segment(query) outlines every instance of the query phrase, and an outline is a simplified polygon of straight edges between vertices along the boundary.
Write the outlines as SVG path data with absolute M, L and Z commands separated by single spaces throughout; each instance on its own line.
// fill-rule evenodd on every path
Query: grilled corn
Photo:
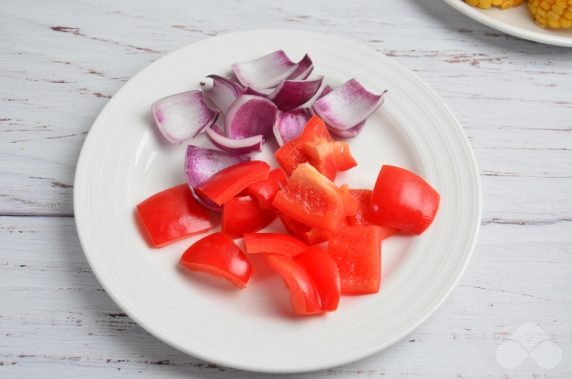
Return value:
M 572 27 L 572 0 L 529 0 L 528 5 L 529 10 L 538 25 L 542 27 L 548 27 L 557 29 L 559 28 L 563 28 L 567 29 Z
M 494 6 L 499 7 L 502 9 L 506 9 L 517 6 L 523 3 L 526 0 L 466 0 L 464 1 L 470 5 L 484 9 L 490 8 Z

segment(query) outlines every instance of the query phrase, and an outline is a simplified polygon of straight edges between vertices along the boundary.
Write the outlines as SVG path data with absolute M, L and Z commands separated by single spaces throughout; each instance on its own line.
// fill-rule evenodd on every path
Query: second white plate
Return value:
M 350 41 L 326 35 L 297 31 L 265 30 L 229 34 L 204 40 L 171 53 L 146 68 L 129 81 L 109 102 L 96 120 L 83 147 L 76 171 L 74 199 L 76 222 L 82 246 L 92 268 L 106 291 L 127 314 L 152 334 L 180 350 L 212 362 L 241 369 L 268 372 L 296 372 L 323 369 L 357 360 L 387 347 L 404 337 L 434 312 L 453 288 L 469 261 L 479 227 L 481 207 L 479 177 L 472 151 L 457 121 L 436 94 L 402 66 L 373 50 Z M 389 91 L 385 105 L 369 119 L 362 135 L 350 142 L 350 147 L 360 166 L 338 177 L 338 182 L 347 182 L 356 187 L 372 188 L 381 164 L 396 164 L 410 169 L 424 177 L 440 191 L 442 201 L 437 219 L 426 233 L 416 238 L 397 237 L 389 239 L 383 247 L 383 281 L 381 293 L 375 295 L 343 298 L 337 312 L 317 317 L 293 317 L 288 314 L 288 294 L 279 277 L 269 274 L 260 264 L 249 288 L 240 291 L 200 275 L 186 275 L 176 268 L 179 257 L 198 236 L 161 249 L 150 249 L 138 231 L 134 216 L 135 205 L 153 193 L 185 181 L 183 167 L 185 145 L 168 145 L 155 133 L 149 106 L 160 97 L 195 88 L 206 74 L 226 73 L 232 63 L 257 57 L 282 48 L 295 60 L 309 52 L 315 63 L 315 71 L 335 86 L 354 76 L 373 92 Z M 256 158 L 275 161 L 268 145 Z M 204 139 L 188 142 L 207 145 Z
M 492 28 L 511 35 L 525 39 L 546 44 L 568 47 L 572 47 L 572 29 L 562 30 L 544 29 L 536 25 L 527 9 L 526 4 L 513 8 L 505 10 L 501 10 L 497 8 L 493 8 L 485 10 L 473 7 L 467 4 L 462 0 L 443 0 L 448 4 L 469 17 Z

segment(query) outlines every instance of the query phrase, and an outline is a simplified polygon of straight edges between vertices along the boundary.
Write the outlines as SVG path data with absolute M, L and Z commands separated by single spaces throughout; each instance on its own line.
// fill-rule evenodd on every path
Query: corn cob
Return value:
M 484 9 L 490 8 L 494 6 L 499 7 L 502 9 L 506 9 L 517 6 L 523 3 L 526 0 L 466 0 L 464 1 L 470 5 Z
M 572 27 L 572 0 L 529 0 L 528 7 L 537 24 L 542 27 L 559 28 L 563 28 L 567 29 Z

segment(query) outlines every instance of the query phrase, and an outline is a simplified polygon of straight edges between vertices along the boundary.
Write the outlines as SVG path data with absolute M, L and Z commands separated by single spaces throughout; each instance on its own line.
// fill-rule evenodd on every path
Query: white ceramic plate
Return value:
M 467 4 L 462 0 L 443 0 L 448 4 L 469 17 L 479 22 L 502 32 L 521 38 L 546 44 L 569 47 L 572 47 L 572 29 L 560 30 L 544 29 L 536 25 L 525 4 L 517 7 L 505 10 L 501 10 L 497 8 L 493 8 L 485 10 L 473 7 Z
M 265 30 L 229 34 L 201 41 L 173 52 L 147 67 L 130 80 L 109 102 L 94 123 L 81 152 L 75 179 L 74 206 L 77 226 L 83 249 L 95 274 L 108 293 L 127 314 L 153 335 L 184 352 L 221 365 L 262 372 L 295 372 L 317 370 L 347 363 L 380 351 L 404 337 L 425 320 L 441 304 L 457 282 L 469 260 L 479 227 L 481 207 L 479 177 L 472 151 L 457 121 L 437 95 L 405 68 L 373 50 L 350 41 L 326 35 L 297 31 Z M 338 311 L 324 316 L 300 318 L 289 316 L 288 293 L 279 279 L 255 261 L 257 272 L 248 288 L 240 291 L 200 274 L 188 275 L 175 268 L 179 257 L 195 239 L 189 239 L 161 249 L 150 249 L 138 231 L 134 218 L 135 205 L 155 192 L 184 182 L 183 166 L 185 146 L 168 145 L 161 140 L 152 126 L 150 104 L 163 96 L 195 88 L 205 74 L 227 72 L 231 63 L 259 56 L 282 48 L 295 60 L 308 51 L 316 63 L 315 73 L 324 74 L 330 84 L 337 85 L 354 76 L 373 91 L 390 90 L 385 105 L 370 118 L 364 132 L 349 145 L 360 166 L 338 177 L 357 187 L 372 187 L 382 162 L 404 166 L 423 176 L 440 191 L 442 200 L 437 219 L 426 233 L 416 238 L 394 237 L 383 246 L 383 290 L 377 295 L 343 298 Z M 258 158 L 272 161 L 272 150 L 268 147 Z

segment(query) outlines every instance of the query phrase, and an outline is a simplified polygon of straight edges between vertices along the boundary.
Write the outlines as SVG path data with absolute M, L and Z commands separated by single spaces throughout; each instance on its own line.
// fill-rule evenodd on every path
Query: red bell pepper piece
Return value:
M 309 315 L 323 312 L 320 295 L 308 271 L 294 259 L 288 257 L 283 255 L 273 254 L 264 254 L 266 261 L 271 268 L 279 274 L 283 279 L 290 292 L 290 300 L 295 313 L 302 315 Z
M 336 311 L 340 298 L 341 284 L 339 271 L 336 263 L 328 252 L 315 245 L 293 259 L 304 267 L 312 279 L 321 299 L 322 309 L 325 311 Z
M 330 142 L 321 139 L 303 143 L 301 150 L 306 157 L 307 161 L 311 164 L 323 174 L 331 180 L 335 179 L 337 171 L 344 171 L 357 166 L 357 163 L 350 152 L 349 145 L 345 142 L 340 141 Z
M 252 267 L 244 253 L 234 242 L 230 237 L 220 232 L 217 232 L 207 236 L 196 242 L 187 249 L 180 259 L 179 263 L 181 266 L 194 271 L 204 272 L 227 280 L 235 286 L 239 288 L 244 288 L 248 283 L 253 273 Z
M 269 253 L 283 255 L 293 257 L 307 250 L 308 246 L 296 238 L 284 234 L 276 233 L 244 233 L 244 241 L 246 250 L 248 254 L 265 253 Z
M 286 183 L 287 179 L 286 175 L 282 169 L 278 168 L 270 171 L 268 179 L 252 184 L 245 189 L 244 194 L 248 195 L 257 200 L 261 208 L 266 209 L 272 209 L 272 202 L 277 193 Z
M 322 230 L 305 225 L 283 214 L 279 213 L 278 216 L 286 229 L 289 233 L 298 239 L 309 245 L 313 245 L 321 243 L 326 241 L 329 239 L 331 232 Z
M 165 245 L 176 241 L 188 236 L 209 230 L 213 226 L 208 213 L 194 198 L 190 189 L 187 184 L 182 184 L 168 189 L 153 195 L 137 205 L 136 209 L 136 213 L 141 223 L 144 232 L 151 246 L 156 247 L 161 247 Z
M 342 199 L 344 206 L 344 211 L 346 216 L 351 217 L 356 216 L 359 209 L 359 202 L 358 198 L 354 195 L 346 184 L 344 184 L 339 188 Z
M 216 173 L 198 187 L 196 189 L 197 192 L 219 205 L 222 205 L 233 198 L 250 185 L 268 178 L 270 169 L 269 165 L 262 161 L 253 160 L 253 161 L 242 162 L 224 169 Z
M 328 250 L 329 253 L 337 264 L 341 280 L 341 294 L 361 294 L 378 293 L 381 283 L 381 229 L 377 226 L 362 225 L 360 226 L 350 226 L 341 229 L 332 235 L 329 241 Z
M 372 191 L 368 189 L 349 189 L 350 193 L 356 198 L 358 202 L 358 206 L 356 214 L 353 216 L 348 216 L 347 220 L 349 225 L 375 225 L 375 222 L 371 219 L 370 212 L 370 205 L 371 201 Z M 387 238 L 397 233 L 398 229 L 382 226 L 380 226 L 382 235 L 382 239 Z
M 255 232 L 269 225 L 276 217 L 276 211 L 260 208 L 257 201 L 248 196 L 234 198 L 224 204 L 222 216 L 222 232 L 234 238 L 240 238 L 246 233 Z
M 428 228 L 435 218 L 439 206 L 440 198 L 439 193 L 420 177 L 405 169 L 388 165 L 383 165 L 380 171 L 372 194 L 370 207 L 371 219 L 377 224 L 394 228 L 413 234 L 420 234 Z
M 348 144 L 340 141 L 334 142 L 326 127 L 325 123 L 317 116 L 313 116 L 307 123 L 301 135 L 293 140 L 285 144 L 276 151 L 275 156 L 277 161 L 287 174 L 291 174 L 300 163 L 308 162 L 314 166 L 320 172 L 331 180 L 335 178 L 337 171 L 343 171 L 355 166 L 357 164 L 351 155 Z
M 277 193 L 272 205 L 281 213 L 303 224 L 325 230 L 336 230 L 341 224 L 345 217 L 344 202 L 338 188 L 329 180 L 318 172 L 314 167 L 307 163 L 301 163 L 294 171 L 288 180 L 287 185 Z

